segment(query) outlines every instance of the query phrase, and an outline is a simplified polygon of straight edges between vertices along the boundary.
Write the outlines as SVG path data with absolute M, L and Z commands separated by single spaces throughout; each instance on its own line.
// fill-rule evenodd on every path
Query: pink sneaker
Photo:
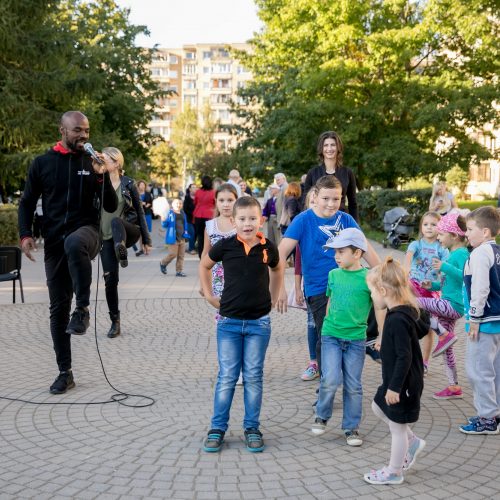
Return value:
M 439 400 L 455 399 L 459 399 L 463 398 L 463 396 L 461 388 L 455 389 L 450 389 L 450 387 L 447 387 L 441 391 L 437 392 L 433 395 L 433 398 Z
M 453 333 L 449 332 L 445 335 L 439 336 L 439 340 L 437 345 L 432 353 L 432 357 L 435 357 L 441 354 L 458 340 L 456 336 Z
M 304 381 L 310 381 L 315 379 L 319 377 L 320 375 L 318 365 L 315 363 L 310 363 L 307 368 L 302 375 L 301 378 Z

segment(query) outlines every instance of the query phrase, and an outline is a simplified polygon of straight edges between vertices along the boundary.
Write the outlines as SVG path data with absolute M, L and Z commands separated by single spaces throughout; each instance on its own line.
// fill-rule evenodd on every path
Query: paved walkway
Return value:
M 26 304 L 12 305 L 9 285 L 0 283 L 0 395 L 38 401 L 46 404 L 36 405 L 0 400 L 0 499 L 22 498 L 49 499 L 138 499 L 143 498 L 210 499 L 310 498 L 327 499 L 346 498 L 369 499 L 411 498 L 424 500 L 437 498 L 486 499 L 500 498 L 500 436 L 465 436 L 456 427 L 473 413 L 471 392 L 463 374 L 464 338 L 457 343 L 458 362 L 465 395 L 464 400 L 434 401 L 431 393 L 444 387 L 445 381 L 440 360 L 434 361 L 426 381 L 421 418 L 413 429 L 429 443 L 402 486 L 382 488 L 365 484 L 362 473 L 384 464 L 389 457 L 390 439 L 387 428 L 373 417 L 369 404 L 381 377 L 380 366 L 367 358 L 364 373 L 364 417 L 360 428 L 365 440 L 361 448 L 346 447 L 340 427 L 341 397 L 335 402 L 334 416 L 324 437 L 313 437 L 309 431 L 313 418 L 312 404 L 317 384 L 298 379 L 307 361 L 305 314 L 294 309 L 283 316 L 273 313 L 273 334 L 266 362 L 262 427 L 268 448 L 260 455 L 246 452 L 242 436 L 242 386 L 236 389 L 230 429 L 222 454 L 208 455 L 200 449 L 210 419 L 214 384 L 217 370 L 213 312 L 198 295 L 197 258 L 188 256 L 186 264 L 187 279 L 160 275 L 158 262 L 163 249 L 155 228 L 156 247 L 151 256 L 130 259 L 130 266 L 121 273 L 120 292 L 124 334 L 112 341 L 104 336 L 109 325 L 102 287 L 97 308 L 97 340 L 109 380 L 121 391 L 149 395 L 157 402 L 148 408 L 129 408 L 115 404 L 85 404 L 107 400 L 114 391 L 106 384 L 98 360 L 94 332 L 73 340 L 75 389 L 62 396 L 51 396 L 47 390 L 56 373 L 48 326 L 47 296 L 44 281 L 41 251 L 36 264 L 23 261 Z

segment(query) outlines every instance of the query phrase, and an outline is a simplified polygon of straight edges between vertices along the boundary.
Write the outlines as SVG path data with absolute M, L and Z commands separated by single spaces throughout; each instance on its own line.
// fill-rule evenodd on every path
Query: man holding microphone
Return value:
M 33 215 L 37 200 L 41 196 L 45 218 L 42 233 L 45 239 L 44 262 L 50 301 L 50 325 L 56 359 L 60 373 L 50 388 L 51 394 L 62 394 L 75 386 L 73 378 L 71 360 L 71 335 L 84 335 L 89 325 L 89 307 L 92 275 L 91 261 L 99 252 L 99 217 L 102 204 L 108 213 L 117 209 L 117 197 L 105 167 L 85 154 L 84 147 L 89 138 L 89 123 L 87 117 L 78 111 L 68 111 L 62 115 L 59 129 L 62 139 L 46 153 L 35 158 L 29 169 L 25 189 L 20 201 L 18 217 L 21 246 L 24 253 L 31 261 L 35 260 L 32 254 L 36 247 L 32 234 Z M 73 293 L 75 297 L 76 306 L 70 318 L 70 312 Z

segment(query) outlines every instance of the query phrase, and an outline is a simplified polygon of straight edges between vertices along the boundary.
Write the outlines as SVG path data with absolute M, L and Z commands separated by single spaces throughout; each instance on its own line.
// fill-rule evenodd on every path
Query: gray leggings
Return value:
M 388 425 L 392 436 L 390 461 L 388 468 L 391 473 L 401 474 L 404 461 L 408 448 L 410 442 L 416 437 L 408 424 L 402 424 L 391 421 L 384 413 L 378 405 L 373 400 L 372 405 L 372 410 L 377 417 Z

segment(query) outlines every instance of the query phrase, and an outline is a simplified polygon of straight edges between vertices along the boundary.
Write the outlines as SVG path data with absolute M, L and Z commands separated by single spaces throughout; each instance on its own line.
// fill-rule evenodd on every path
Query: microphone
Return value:
M 91 144 L 92 143 L 86 142 L 83 147 L 86 153 L 90 156 L 91 156 L 94 161 L 101 165 L 104 164 L 103 160 L 99 157 Z

